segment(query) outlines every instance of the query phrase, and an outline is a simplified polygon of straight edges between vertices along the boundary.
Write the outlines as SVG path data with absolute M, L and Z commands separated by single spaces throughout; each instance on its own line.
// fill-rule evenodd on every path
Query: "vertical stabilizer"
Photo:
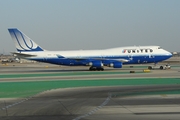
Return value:
M 44 49 L 42 48 L 27 36 L 23 33 L 17 29 L 16 28 L 15 28 L 8 29 L 9 32 L 13 40 L 14 40 L 17 51 L 21 52 L 25 52 L 38 51 L 44 51 Z

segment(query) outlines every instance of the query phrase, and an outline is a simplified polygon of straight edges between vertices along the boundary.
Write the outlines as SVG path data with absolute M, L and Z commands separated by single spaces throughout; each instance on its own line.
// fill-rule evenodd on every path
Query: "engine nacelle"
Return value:
M 88 65 L 93 67 L 97 67 L 98 68 L 103 67 L 103 63 L 100 61 L 91 61 L 93 62 L 89 62 Z
M 122 63 L 120 62 L 113 62 L 115 63 L 111 63 L 107 66 L 117 68 L 122 68 Z

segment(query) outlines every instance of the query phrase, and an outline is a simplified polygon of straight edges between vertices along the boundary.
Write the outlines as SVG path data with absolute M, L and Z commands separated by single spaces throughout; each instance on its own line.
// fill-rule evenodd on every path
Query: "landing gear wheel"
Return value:
M 105 69 L 101 67 L 102 68 L 96 68 L 97 71 L 103 71 Z
M 162 71 L 164 67 L 162 66 L 160 66 L 160 68 Z
M 103 71 L 105 69 L 103 68 L 90 67 L 89 70 L 90 71 L 97 71 L 95 70 L 99 71 Z
M 148 66 L 148 69 L 151 70 L 152 70 L 152 66 Z
M 90 66 L 89 71 L 95 71 L 97 69 L 95 67 L 91 67 Z
M 104 68 L 99 68 L 100 71 L 104 71 Z

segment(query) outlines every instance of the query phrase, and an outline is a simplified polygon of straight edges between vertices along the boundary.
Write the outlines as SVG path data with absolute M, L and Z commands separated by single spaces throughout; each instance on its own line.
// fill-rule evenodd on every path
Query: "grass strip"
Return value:
M 94 75 L 109 74 L 129 74 L 129 72 L 113 72 L 115 71 L 111 72 L 105 72 L 99 71 L 97 72 L 72 72 L 64 73 L 66 72 L 55 73 L 47 74 L 43 73 L 39 74 L 0 74 L 0 79 L 5 78 L 19 78 L 34 77 L 40 77 L 55 76 L 63 76 L 78 75 Z M 143 70 L 142 72 L 140 71 L 135 72 L 138 73 L 143 73 Z
M 180 78 L 142 78 L 140 79 L 114 79 L 90 80 L 70 80 L 50 81 L 52 80 L 46 81 L 40 81 L 22 82 L 1 82 L 0 85 L 0 98 L 4 98 L 21 97 L 26 97 L 31 96 L 43 91 L 60 88 L 64 88 L 81 87 L 101 86 L 110 86 L 129 85 L 157 85 L 176 84 L 180 84 Z

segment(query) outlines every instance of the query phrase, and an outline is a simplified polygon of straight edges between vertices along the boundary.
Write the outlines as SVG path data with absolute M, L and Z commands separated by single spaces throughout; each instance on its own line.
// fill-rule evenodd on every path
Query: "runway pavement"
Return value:
M 37 120 L 41 119 L 46 120 L 91 120 L 102 120 L 100 119 L 108 120 L 110 119 L 115 120 L 119 119 L 128 120 L 138 120 L 143 119 L 150 120 L 154 119 L 163 120 L 179 120 L 180 116 L 180 84 L 169 84 L 165 85 L 128 85 L 124 86 L 120 85 L 116 86 L 92 87 L 67 88 L 63 89 L 57 89 L 47 90 L 32 96 L 27 97 L 23 98 L 0 98 L 0 120 Z M 180 67 L 178 66 L 173 68 L 169 70 L 155 70 L 148 73 L 142 73 L 144 67 L 136 67 L 132 68 L 126 67 L 120 70 L 108 69 L 105 71 L 95 71 L 99 74 L 95 73 L 89 74 L 89 71 L 83 71 L 87 69 L 83 67 L 77 68 L 79 67 L 68 67 L 50 66 L 47 64 L 40 64 L 12 65 L 0 66 L 1 75 L 8 75 L 5 77 L 0 79 L 0 84 L 5 82 L 34 81 L 45 81 L 50 79 L 58 81 L 65 80 L 74 80 L 99 79 L 103 80 L 109 78 L 116 78 L 120 79 L 127 78 L 172 78 L 180 78 Z M 13 74 L 42 74 L 34 77 L 33 76 L 27 77 L 16 77 L 8 78 L 8 76 Z M 48 74 L 54 74 L 59 73 L 60 75 L 53 76 Z M 136 73 L 129 73 L 130 70 L 134 70 Z
M 4 107 L 8 105 L 9 107 L 0 111 L 0 119 L 21 120 L 36 120 L 40 119 L 47 120 L 54 119 L 52 120 L 57 120 L 61 119 L 66 120 L 98 120 L 103 119 L 107 120 L 112 119 L 114 120 L 119 119 L 131 120 L 133 119 L 137 120 L 142 119 L 161 119 L 165 120 L 167 119 L 174 120 L 178 120 L 180 116 L 180 95 L 166 95 L 162 94 L 152 95 L 144 95 L 148 92 L 161 91 L 167 90 L 165 91 L 175 91 L 180 89 L 180 85 L 169 85 L 165 86 L 129 86 L 107 87 L 102 87 L 96 88 L 98 87 L 82 88 L 70 88 L 61 90 L 53 90 L 41 93 L 26 100 L 22 99 L 15 102 L 18 103 L 12 107 L 9 105 L 13 105 L 14 100 L 6 101 L 5 104 L 3 100 L 0 104 L 4 104 Z M 144 91 L 143 95 L 139 95 L 138 93 Z

